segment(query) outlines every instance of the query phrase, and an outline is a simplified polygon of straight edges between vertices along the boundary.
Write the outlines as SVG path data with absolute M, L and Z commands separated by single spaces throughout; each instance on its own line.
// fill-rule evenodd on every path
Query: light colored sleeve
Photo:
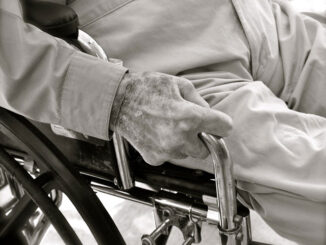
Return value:
M 226 140 L 235 166 L 235 172 L 238 188 L 248 193 L 250 204 L 273 229 L 281 235 L 302 244 L 326 244 L 326 220 L 325 216 L 326 208 L 326 166 L 325 162 L 326 156 L 326 118 L 312 114 L 303 113 L 288 109 L 287 105 L 277 97 L 261 82 L 249 82 L 248 84 L 236 90 L 214 107 L 227 113 L 233 118 L 234 130 Z
M 225 140 L 234 164 L 234 171 L 238 189 L 249 205 L 279 234 L 300 244 L 326 244 L 326 177 L 326 118 L 312 114 L 308 114 L 290 110 L 284 102 L 273 94 L 261 81 L 244 81 L 243 82 L 227 83 L 214 87 L 201 89 L 201 93 L 214 109 L 227 113 L 233 120 L 233 131 Z M 214 172 L 210 155 L 206 160 L 190 159 L 183 159 L 174 163 L 187 167 L 204 169 L 205 171 Z
M 6 1 L 0 0 L 0 106 L 34 120 L 46 123 L 54 123 L 84 134 L 103 139 L 108 139 L 109 124 L 111 109 L 116 92 L 122 78 L 126 72 L 126 68 L 105 62 L 76 50 L 62 40 L 53 37 L 28 24 L 24 23 L 17 8 L 3 2 L 11 3 L 19 1 Z
M 326 169 L 325 161 L 326 157 L 326 118 L 319 116 L 290 110 L 284 102 L 278 98 L 261 82 L 255 81 L 247 84 L 235 90 L 227 97 L 214 106 L 214 109 L 221 110 L 232 117 L 234 124 L 234 130 L 226 139 L 235 167 L 235 173 L 241 186 L 252 187 L 249 191 L 256 192 L 258 184 L 276 192 L 281 190 L 291 195 L 296 195 L 311 201 L 326 202 L 326 181 L 325 177 Z

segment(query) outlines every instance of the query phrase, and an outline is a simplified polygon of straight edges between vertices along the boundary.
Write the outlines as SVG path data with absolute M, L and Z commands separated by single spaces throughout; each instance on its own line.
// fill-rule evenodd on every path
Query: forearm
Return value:
M 235 166 L 235 172 L 238 188 L 245 191 L 241 194 L 247 197 L 247 201 L 264 219 L 275 231 L 289 239 L 297 241 L 301 244 L 325 244 L 325 232 L 326 223 L 325 219 L 326 185 L 326 167 L 325 163 L 326 155 L 326 118 L 310 114 L 302 113 L 288 109 L 286 104 L 278 98 L 261 82 L 251 82 L 233 92 L 214 108 L 223 110 L 233 117 L 234 131 L 226 140 Z M 308 231 L 313 226 L 313 232 Z
M 219 103 L 214 106 L 215 109 L 224 111 L 233 118 L 234 126 L 232 133 L 226 140 L 233 160 L 235 165 L 235 173 L 240 183 L 245 183 L 246 188 L 254 188 L 247 191 L 254 191 L 258 184 L 264 186 L 277 190 L 282 190 L 292 195 L 300 196 L 310 200 L 321 201 L 325 202 L 326 185 L 325 174 L 326 145 L 325 141 L 326 135 L 326 119 L 315 115 L 302 113 L 288 109 L 285 103 L 274 95 L 262 82 L 249 82 L 248 84 L 234 91 Z
M 85 134 L 100 138 L 107 139 L 111 109 L 117 88 L 126 69 L 97 59 L 73 49 L 63 41 L 55 38 L 30 25 L 25 24 L 20 17 L 5 10 L 0 6 L 0 89 L 1 93 L 0 106 L 35 120 L 47 123 L 55 123 Z

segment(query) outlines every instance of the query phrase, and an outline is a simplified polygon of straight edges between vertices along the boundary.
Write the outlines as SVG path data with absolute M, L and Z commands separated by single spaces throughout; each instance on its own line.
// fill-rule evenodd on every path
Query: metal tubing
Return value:
M 233 175 L 233 164 L 230 158 L 229 153 L 223 139 L 215 137 L 211 135 L 205 133 L 201 133 L 200 136 L 205 144 L 209 150 L 213 161 L 214 166 L 215 182 L 216 187 L 218 208 L 221 216 L 220 227 L 227 230 L 235 228 L 235 225 L 233 220 L 235 216 L 237 211 L 236 200 L 235 183 Z
M 132 195 L 127 192 L 121 191 L 107 185 L 103 185 L 92 181 L 91 184 L 90 184 L 93 190 L 121 198 L 125 199 L 126 200 L 132 201 L 149 206 L 153 206 L 152 200 L 149 198 L 138 197 L 134 195 Z
M 99 44 L 89 35 L 85 32 L 81 30 L 78 30 L 78 42 L 82 48 L 85 53 L 86 51 L 86 53 L 94 56 L 104 60 L 107 60 L 107 56 L 105 52 Z
M 173 219 L 168 218 L 155 229 L 150 235 L 146 235 L 142 237 L 142 241 L 144 242 L 145 240 L 148 244 L 148 242 L 153 242 L 149 244 L 151 244 L 155 243 L 155 240 L 167 230 L 173 223 Z
M 196 240 L 192 237 L 188 237 L 182 244 L 183 245 L 190 245 L 194 243 L 195 241 Z
M 134 185 L 133 181 L 131 177 L 131 173 L 128 160 L 126 154 L 124 144 L 124 140 L 119 134 L 115 133 L 113 135 L 113 140 L 117 163 L 122 186 L 125 190 L 131 189 Z
M 149 206 L 154 206 L 154 203 L 164 207 L 169 207 L 177 210 L 187 215 L 190 215 L 192 218 L 210 222 L 211 223 L 219 223 L 220 219 L 219 215 L 214 215 L 214 217 L 208 216 L 208 210 L 204 208 L 194 207 L 192 203 L 187 203 L 170 199 L 165 198 L 155 197 L 156 196 L 146 198 L 137 196 L 120 190 L 116 190 L 115 188 L 100 184 L 92 181 L 91 186 L 93 190 L 101 192 L 115 196 L 121 198 L 139 203 Z
M 170 199 L 157 197 L 158 198 L 154 198 L 154 200 L 155 204 L 164 207 L 169 207 L 174 209 L 183 213 L 189 214 L 192 217 L 190 218 L 202 220 L 204 217 L 204 220 L 207 220 L 207 216 L 208 212 L 206 209 L 203 209 L 198 207 L 194 207 L 192 203 L 187 203 L 174 200 Z M 219 221 L 218 217 L 216 217 L 216 221 L 218 222 Z
M 242 234 L 241 245 L 247 245 L 251 244 L 252 238 L 251 230 L 250 215 L 248 214 L 247 216 L 243 217 L 242 224 L 241 223 L 242 229 Z

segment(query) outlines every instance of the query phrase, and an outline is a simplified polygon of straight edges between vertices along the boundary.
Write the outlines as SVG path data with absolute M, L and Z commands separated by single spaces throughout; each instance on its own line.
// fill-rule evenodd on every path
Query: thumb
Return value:
M 228 136 L 232 129 L 232 119 L 226 114 L 220 111 L 215 110 L 210 108 L 205 108 L 201 107 L 197 109 L 199 109 L 201 118 L 202 118 L 201 123 L 198 128 L 199 131 L 209 133 L 218 136 L 223 137 Z

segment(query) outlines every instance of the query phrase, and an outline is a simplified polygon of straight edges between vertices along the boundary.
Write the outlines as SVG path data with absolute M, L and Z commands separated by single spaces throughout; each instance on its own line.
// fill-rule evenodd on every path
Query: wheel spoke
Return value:
M 35 212 L 38 206 L 31 200 L 29 196 L 25 194 L 18 202 L 11 211 L 9 215 L 4 218 L 4 221 L 2 221 L 2 227 L 0 227 L 0 236 L 5 236 L 10 233 L 18 232 L 26 222 Z M 51 177 L 50 173 L 45 173 L 37 177 L 34 181 L 36 184 L 44 189 L 48 193 L 52 189 L 54 184 Z
M 26 195 L 24 195 L 24 196 L 15 206 L 12 210 L 10 214 L 4 218 L 4 223 L 3 227 L 0 227 L 0 237 L 4 237 L 10 233 L 14 233 L 20 230 L 21 228 L 36 210 L 38 208 L 37 207 L 31 199 Z
M 27 194 L 43 212 L 49 219 L 52 224 L 59 234 L 65 243 L 70 244 L 82 244 L 74 231 L 63 215 L 55 205 L 49 198 L 46 193 L 38 184 L 34 182 L 33 178 L 17 163 L 13 158 L 0 147 L 0 161 L 11 174 L 13 176 L 23 185 L 25 190 Z

